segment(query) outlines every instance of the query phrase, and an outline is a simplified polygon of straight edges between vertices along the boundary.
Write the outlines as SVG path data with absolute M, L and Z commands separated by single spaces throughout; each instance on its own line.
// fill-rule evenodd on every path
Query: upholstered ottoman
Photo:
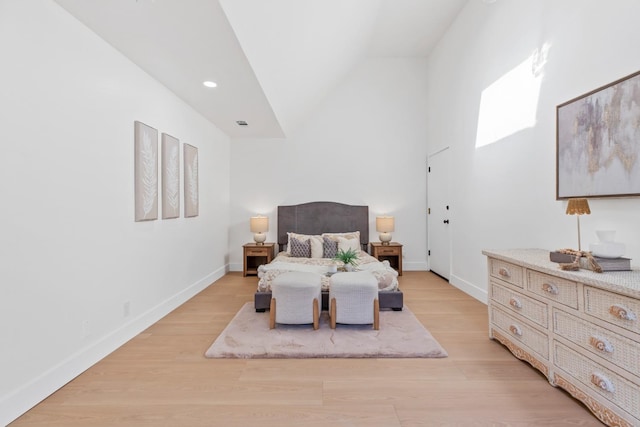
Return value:
M 372 324 L 375 330 L 379 330 L 379 316 L 378 283 L 375 277 L 368 271 L 356 272 L 336 273 L 331 278 L 331 284 L 329 294 L 329 310 L 330 314 L 331 328 L 335 329 L 336 323 L 351 324 Z
M 314 329 L 318 329 L 319 325 L 319 317 L 321 297 L 321 276 L 315 273 L 301 272 L 289 272 L 278 276 L 274 279 L 271 285 L 272 295 L 270 306 L 270 329 L 275 328 L 275 323 L 290 324 L 303 324 L 312 323 Z

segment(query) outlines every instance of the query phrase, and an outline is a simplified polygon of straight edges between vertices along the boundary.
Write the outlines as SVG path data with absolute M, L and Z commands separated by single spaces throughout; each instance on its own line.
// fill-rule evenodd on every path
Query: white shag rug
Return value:
M 372 325 L 344 325 L 338 324 L 335 330 L 330 329 L 328 314 L 325 310 L 321 313 L 319 330 L 313 330 L 312 325 L 289 325 L 277 324 L 275 329 L 269 329 L 269 312 L 256 313 L 252 302 L 244 305 L 205 353 L 206 358 L 438 358 L 447 357 L 447 353 L 406 306 L 400 311 L 380 311 L 380 329 L 376 331 L 372 329 Z

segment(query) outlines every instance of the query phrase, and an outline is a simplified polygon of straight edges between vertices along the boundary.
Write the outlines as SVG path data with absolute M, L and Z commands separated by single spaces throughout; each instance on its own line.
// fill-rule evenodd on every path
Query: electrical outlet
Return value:
M 125 301 L 123 304 L 123 315 L 124 317 L 128 317 L 130 314 L 130 301 Z

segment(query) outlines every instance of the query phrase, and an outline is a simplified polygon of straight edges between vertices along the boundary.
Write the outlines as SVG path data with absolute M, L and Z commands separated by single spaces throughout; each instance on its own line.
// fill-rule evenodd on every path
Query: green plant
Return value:
M 353 249 L 349 249 L 345 251 L 341 249 L 336 253 L 334 260 L 342 261 L 345 265 L 349 264 L 353 266 L 357 265 L 358 252 Z

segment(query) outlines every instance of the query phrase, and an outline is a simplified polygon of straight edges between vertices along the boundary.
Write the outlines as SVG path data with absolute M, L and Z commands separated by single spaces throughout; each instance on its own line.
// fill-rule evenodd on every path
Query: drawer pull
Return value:
M 636 321 L 636 316 L 634 312 L 630 310 L 623 306 L 614 304 L 610 307 L 609 312 L 614 316 L 620 319 L 625 320 Z
M 600 373 L 593 373 L 591 376 L 591 383 L 603 390 L 611 393 L 615 393 L 615 388 L 612 382 L 606 377 Z
M 498 272 L 501 276 L 508 278 L 512 276 L 511 275 L 508 269 L 504 267 L 501 267 Z
M 522 336 L 522 331 L 518 325 L 513 324 L 511 325 L 510 325 L 509 329 L 513 335 L 520 336 L 518 337 Z
M 382 249 L 381 254 L 395 254 L 395 250 L 383 250 Z
M 512 307 L 516 309 L 520 309 L 522 308 L 522 304 L 520 300 L 515 297 L 511 297 L 509 303 Z
M 598 350 L 604 352 L 609 353 L 613 353 L 614 349 L 613 345 L 607 340 L 604 338 L 599 337 L 595 336 L 591 336 L 589 341 L 592 346 Z
M 556 285 L 549 283 L 544 283 L 542 286 L 542 290 L 547 293 L 551 295 L 558 295 L 559 293 L 558 287 Z

